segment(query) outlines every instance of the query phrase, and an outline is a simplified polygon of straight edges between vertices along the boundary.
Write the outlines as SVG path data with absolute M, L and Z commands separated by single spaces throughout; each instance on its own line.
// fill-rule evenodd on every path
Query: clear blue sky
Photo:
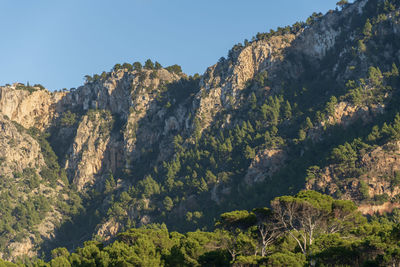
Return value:
M 207 67 L 213 64 L 222 56 L 226 56 L 228 51 L 234 44 L 250 38 L 258 32 L 265 32 L 280 26 L 290 25 L 298 21 L 303 21 L 315 11 L 324 13 L 330 9 L 334 9 L 337 0 L 209 0 L 196 1 L 192 0 L 38 0 L 0 0 L 0 85 L 16 82 L 40 83 L 51 90 L 76 87 L 82 84 L 84 75 L 108 71 L 117 63 L 140 61 L 143 62 L 148 58 L 159 61 L 164 66 L 175 64 L 181 65 L 185 73 L 191 74 L 204 72 Z

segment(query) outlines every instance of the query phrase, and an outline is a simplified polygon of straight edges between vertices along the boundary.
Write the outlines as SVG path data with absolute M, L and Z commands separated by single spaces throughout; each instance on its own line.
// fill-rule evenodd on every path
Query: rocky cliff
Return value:
M 35 127 L 41 130 L 46 129 L 50 125 L 53 118 L 56 114 L 62 111 L 62 107 L 60 105 L 61 99 L 67 94 L 62 92 L 54 93 L 48 91 L 41 87 L 33 87 L 29 88 L 21 84 L 13 84 L 15 85 L 0 87 L 0 112 L 11 120 L 15 121 L 26 128 Z
M 45 152 L 43 140 L 38 140 L 34 134 L 28 132 L 19 124 L 8 119 L 7 115 L 1 115 L 0 122 L 1 133 L 0 138 L 0 171 L 1 183 L 0 188 L 1 194 L 0 201 L 2 208 L 0 212 L 1 250 L 0 257 L 5 258 L 13 258 L 20 256 L 27 255 L 31 257 L 35 256 L 39 244 L 45 239 L 53 238 L 55 230 L 62 221 L 62 213 L 64 212 L 58 204 L 67 202 L 69 195 L 64 195 L 65 183 L 60 176 L 54 177 L 48 170 L 49 159 Z
M 258 35 L 251 41 L 236 45 L 217 63 L 207 69 L 203 75 L 187 76 L 176 66 L 164 68 L 150 64 L 141 68 L 126 64 L 90 78 L 79 88 L 66 92 L 50 92 L 41 87 L 18 84 L 0 87 L 0 173 L 2 180 L 0 191 L 0 203 L 7 203 L 0 211 L 0 250 L 3 258 L 13 258 L 25 254 L 31 256 L 41 250 L 47 252 L 56 245 L 71 249 L 93 236 L 100 240 L 111 240 L 120 230 L 155 222 L 166 222 L 170 229 L 184 230 L 212 227 L 216 214 L 227 210 L 262 206 L 275 196 L 294 192 L 303 188 L 312 188 L 341 198 L 356 200 L 364 210 L 371 211 L 374 205 L 389 209 L 395 207 L 399 190 L 397 182 L 398 140 L 395 118 L 398 107 L 400 53 L 399 4 L 375 0 L 360 0 L 325 14 L 313 14 L 306 22 Z

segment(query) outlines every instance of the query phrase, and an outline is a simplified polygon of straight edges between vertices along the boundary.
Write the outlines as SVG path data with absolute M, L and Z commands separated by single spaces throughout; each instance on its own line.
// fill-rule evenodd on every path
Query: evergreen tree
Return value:
M 113 68 L 113 71 L 117 71 L 121 69 L 122 69 L 122 65 L 118 63 L 119 64 L 115 64 Z
M 133 70 L 133 66 L 132 65 L 128 63 L 124 63 L 122 66 L 122 69 L 126 69 L 128 71 L 132 71 Z
M 164 198 L 163 203 L 164 207 L 167 211 L 171 211 L 173 207 L 174 203 L 173 205 L 173 200 L 169 197 L 168 196 Z
M 133 65 L 133 69 L 137 71 L 141 71 L 142 69 L 142 64 L 139 62 L 134 62 Z
M 154 67 L 154 64 L 149 58 L 145 63 L 144 68 L 147 69 L 152 70 L 156 67 Z
M 307 116 L 305 124 L 305 128 L 308 130 L 313 128 L 313 125 L 310 118 L 308 117 Z
M 291 105 L 289 101 L 286 101 L 284 106 L 283 107 L 283 115 L 284 119 L 289 120 L 292 118 L 292 109 Z
M 167 70 L 173 73 L 174 73 L 178 74 L 182 72 L 182 70 L 181 66 L 180 66 L 176 64 L 175 65 L 169 66 L 165 68 Z
M 372 24 L 371 24 L 369 19 L 368 18 L 365 24 L 363 29 L 363 33 L 365 37 L 371 37 L 372 33 Z
M 392 68 L 391 72 L 392 76 L 397 77 L 399 76 L 399 71 L 395 63 L 392 64 Z
M 156 60 L 155 65 L 155 69 L 158 70 L 162 68 L 162 65 L 158 62 Z
M 348 0 L 341 0 L 335 4 L 340 7 L 344 7 L 344 6 L 348 5 Z

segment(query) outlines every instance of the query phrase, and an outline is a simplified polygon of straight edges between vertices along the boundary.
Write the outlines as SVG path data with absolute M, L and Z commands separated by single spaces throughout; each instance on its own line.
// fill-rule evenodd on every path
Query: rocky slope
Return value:
M 1 134 L 0 139 L 0 163 L 1 183 L 0 188 L 1 194 L 0 198 L 1 208 L 0 230 L 2 234 L 0 239 L 1 251 L 0 256 L 3 258 L 12 258 L 19 256 L 27 255 L 31 257 L 36 255 L 36 250 L 43 239 L 49 239 L 53 237 L 55 230 L 62 221 L 62 214 L 64 211 L 57 204 L 67 202 L 69 195 L 64 195 L 65 183 L 60 177 L 52 177 L 52 174 L 48 172 L 48 167 L 49 159 L 44 156 L 42 144 L 17 123 L 10 121 L 7 117 L 2 115 L 0 121 Z
M 66 94 L 62 92 L 56 93 L 52 93 L 39 86 L 29 88 L 21 84 L 13 84 L 13 85 L 0 88 L 0 109 L 2 114 L 7 116 L 11 120 L 15 121 L 26 128 L 35 127 L 41 130 L 46 129 L 50 124 L 55 114 L 61 112 L 60 101 Z
M 151 64 L 142 69 L 125 64 L 101 75 L 91 76 L 84 85 L 72 91 L 52 93 L 38 86 L 15 85 L 0 87 L 0 110 L 2 130 L 0 134 L 0 167 L 3 183 L 0 192 L 2 202 L 10 198 L 7 188 L 14 187 L 17 192 L 16 200 L 0 211 L 8 216 L 0 224 L 2 258 L 12 259 L 23 254 L 33 255 L 42 248 L 45 253 L 55 246 L 64 246 L 71 249 L 93 236 L 100 240 L 110 240 L 116 233 L 129 227 L 163 221 L 172 229 L 185 230 L 212 226 L 215 215 L 227 210 L 262 206 L 275 196 L 294 192 L 306 187 L 329 193 L 337 197 L 356 200 L 367 212 L 374 209 L 372 205 L 395 206 L 399 189 L 397 183 L 398 139 L 368 138 L 376 125 L 382 132 L 384 122 L 391 126 L 398 108 L 399 76 L 396 65 L 400 67 L 399 6 L 395 1 L 359 0 L 340 11 L 330 11 L 326 14 L 313 14 L 306 22 L 258 35 L 251 42 L 235 45 L 223 59 L 207 69 L 203 75 L 187 76 L 175 67 L 162 68 Z M 30 197 L 45 199 L 49 203 L 29 207 Z M 15 222 L 36 213 L 26 227 Z M 61 242 L 68 231 L 73 232 L 67 245 Z M 357 152 L 355 157 L 346 142 Z M 85 228 L 80 226 L 90 219 Z

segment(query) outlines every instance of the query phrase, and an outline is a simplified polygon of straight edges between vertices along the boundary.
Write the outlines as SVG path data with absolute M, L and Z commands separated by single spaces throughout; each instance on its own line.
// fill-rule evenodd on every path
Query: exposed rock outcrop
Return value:
M 6 210 L 18 212 L 21 220 L 26 220 L 24 206 L 33 204 L 28 202 L 34 202 L 36 206 L 29 206 L 35 211 L 30 211 L 30 222 L 35 221 L 37 225 L 30 225 L 25 229 L 21 229 L 19 233 L 13 230 L 2 231 L 2 246 L 5 246 L 7 253 L 0 253 L 0 257 L 12 260 L 19 256 L 27 256 L 32 257 L 36 255 L 39 243 L 46 239 L 54 237 L 55 230 L 62 220 L 62 216 L 59 210 L 55 206 L 54 199 L 59 199 L 60 203 L 64 200 L 58 196 L 64 186 L 62 180 L 55 186 L 51 186 L 42 176 L 41 171 L 47 168 L 46 161 L 40 144 L 35 138 L 28 134 L 26 130 L 22 126 L 0 114 L 0 192 L 2 195 L 0 202 L 6 197 L 7 203 L 2 202 L 2 207 Z M 8 229 L 12 229 L 19 222 L 14 222 L 8 217 Z M 0 217 L 7 218 L 9 214 L 0 212 Z M 24 233 L 22 240 L 20 235 Z M 15 238 L 18 233 L 19 237 Z
M 24 86 L 20 84 L 0 87 L 0 175 L 1 193 L 18 192 L 9 209 L 13 211 L 18 201 L 27 206 L 31 196 L 39 196 L 46 207 L 39 218 L 23 229 L 2 229 L 8 239 L 2 243 L 12 250 L 6 257 L 12 258 L 24 254 L 34 256 L 43 240 L 54 238 L 57 225 L 77 214 L 77 210 L 63 213 L 62 206 L 67 210 L 73 202 L 67 192 L 83 195 L 88 202 L 94 193 L 96 202 L 88 204 L 94 214 L 99 215 L 87 236 L 94 234 L 109 240 L 125 227 L 127 220 L 138 225 L 167 220 L 174 222 L 187 219 L 188 227 L 204 227 L 197 222 L 203 220 L 211 226 L 211 215 L 239 207 L 244 209 L 249 208 L 247 202 L 253 204 L 276 196 L 277 192 L 285 193 L 303 186 L 343 198 L 361 201 L 383 195 L 394 201 L 400 194 L 400 187 L 389 178 L 400 172 L 400 143 L 391 143 L 371 149 L 357 161 L 365 172 L 338 178 L 334 175 L 338 165 L 321 166 L 308 182 L 294 180 L 306 176 L 307 169 L 321 160 L 311 156 L 310 149 L 333 137 L 326 131 L 338 128 L 346 132 L 357 122 L 367 124 L 386 112 L 395 94 L 394 83 L 383 83 L 380 98 L 375 102 L 362 98 L 358 104 L 345 94 L 347 79 L 364 80 L 367 85 L 363 90 L 373 97 L 374 89 L 369 85 L 368 68 L 384 61 L 381 80 L 391 79 L 391 60 L 400 60 L 400 53 L 394 44 L 382 46 L 382 61 L 377 53 L 365 53 L 354 47 L 363 35 L 360 30 L 363 21 L 352 30 L 353 18 L 362 17 L 367 0 L 359 0 L 340 11 L 330 11 L 325 16 L 315 15 L 307 22 L 258 37 L 244 45 L 237 45 L 230 51 L 227 58 L 208 68 L 203 76 L 187 77 L 176 68 L 153 68 L 148 66 L 140 70 L 130 70 L 121 67 L 91 78 L 82 86 L 69 92 L 52 93 L 39 87 Z M 289 176 L 282 188 L 257 199 L 263 188 L 251 196 L 256 185 L 280 184 L 272 178 L 283 174 Z M 397 40 L 400 30 L 397 16 L 389 16 L 384 30 L 374 29 L 381 34 L 389 34 L 381 40 Z M 323 108 L 330 96 L 336 96 L 339 102 L 328 112 Z M 385 204 L 381 207 L 364 207 L 367 213 L 372 210 L 389 211 L 396 205 Z M 378 51 L 373 36 L 369 36 L 370 44 L 371 51 Z M 42 135 L 35 136 L 36 127 Z M 17 219 L 18 210 L 11 213 Z M 18 230 L 21 235 L 15 239 Z
M 265 149 L 256 155 L 256 156 L 251 163 L 247 171 L 245 178 L 245 182 L 250 185 L 254 183 L 261 182 L 270 177 L 284 165 L 286 157 L 286 152 L 280 149 Z
M 8 116 L 9 119 L 17 122 L 26 128 L 35 127 L 41 130 L 48 128 L 53 118 L 57 113 L 62 111 L 62 107 L 60 104 L 60 100 L 64 98 L 67 93 L 65 92 L 50 92 L 42 88 L 30 89 L 34 91 L 29 91 L 25 89 L 17 89 L 22 86 L 19 84 L 15 84 L 11 86 L 0 87 L 0 112 L 4 115 Z
M 294 34 L 287 34 L 282 36 L 274 36 L 267 40 L 262 40 L 252 43 L 235 54 L 232 58 L 224 60 L 209 68 L 207 70 L 201 82 L 201 88 L 199 92 L 196 96 L 196 100 L 198 107 L 196 116 L 199 120 L 202 129 L 207 128 L 213 120 L 216 114 L 224 109 L 234 108 L 236 103 L 241 98 L 238 92 L 246 87 L 246 82 L 254 78 L 256 74 L 264 71 L 273 73 L 278 67 L 284 56 L 285 49 L 288 48 L 296 37 Z
M 340 195 L 341 198 L 361 201 L 366 197 L 372 199 L 377 196 L 386 195 L 388 200 L 394 199 L 400 196 L 400 189 L 399 184 L 394 183 L 393 179 L 400 171 L 400 142 L 396 142 L 394 143 L 389 143 L 383 146 L 378 147 L 367 153 L 363 156 L 359 165 L 362 166 L 360 171 L 362 171 L 360 175 L 346 178 L 346 181 L 337 181 L 338 177 L 335 176 L 335 169 L 339 166 L 333 165 L 329 166 L 319 171 L 317 177 L 308 181 L 306 187 L 306 188 L 320 191 L 333 195 Z M 364 197 L 361 193 L 360 194 L 361 183 L 364 183 L 368 187 Z
M 23 129 L 19 129 L 18 126 L 13 123 L 9 120 L 0 115 L 0 128 L 1 132 L 0 139 L 0 156 L 2 163 L 0 166 L 0 174 L 3 176 L 13 176 L 13 172 L 21 172 L 27 168 L 40 169 L 45 164 L 44 159 L 41 153 L 41 148 L 37 141 L 29 135 L 25 133 Z
M 95 183 L 97 177 L 101 176 L 103 169 L 103 162 L 109 141 L 110 141 L 110 132 L 112 127 L 113 121 L 111 114 L 104 111 L 91 111 L 87 115 L 83 116 L 82 120 L 78 127 L 76 136 L 72 145 L 70 155 L 66 163 L 66 167 L 69 177 L 77 187 L 80 190 Z
M 103 238 L 103 241 L 107 241 L 109 240 L 117 234 L 122 228 L 122 227 L 121 223 L 117 222 L 113 219 L 111 219 L 111 220 L 104 223 L 97 229 L 96 235 L 99 236 Z

